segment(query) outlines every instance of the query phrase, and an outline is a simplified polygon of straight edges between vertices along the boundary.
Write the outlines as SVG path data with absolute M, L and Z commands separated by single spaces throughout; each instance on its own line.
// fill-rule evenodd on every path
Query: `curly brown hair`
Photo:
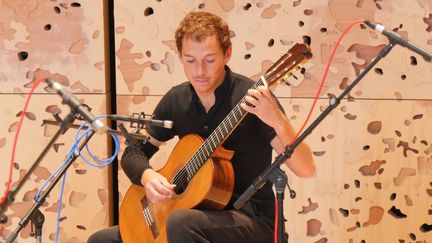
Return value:
M 226 22 L 224 21 L 218 16 L 208 12 L 200 11 L 198 12 L 191 12 L 186 15 L 180 23 L 175 33 L 175 37 L 176 43 L 177 48 L 180 53 L 182 52 L 182 46 L 183 38 L 186 37 L 190 38 L 194 41 L 200 42 L 207 37 L 215 34 L 219 41 L 221 47 L 224 53 L 231 45 L 229 28 Z

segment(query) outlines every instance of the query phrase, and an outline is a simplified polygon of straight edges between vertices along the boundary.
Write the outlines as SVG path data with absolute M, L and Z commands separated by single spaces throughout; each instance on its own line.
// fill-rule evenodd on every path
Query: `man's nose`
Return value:
M 205 62 L 201 62 L 198 66 L 197 74 L 201 77 L 201 76 L 205 76 L 206 72 L 206 66 Z

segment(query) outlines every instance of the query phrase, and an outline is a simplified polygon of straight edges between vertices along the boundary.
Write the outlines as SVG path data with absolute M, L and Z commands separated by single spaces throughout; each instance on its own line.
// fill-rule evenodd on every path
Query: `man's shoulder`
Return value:
M 231 75 L 234 85 L 240 87 L 248 88 L 252 87 L 255 82 L 251 79 L 243 75 L 238 73 L 232 72 Z
M 168 92 L 168 93 L 175 94 L 179 93 L 190 92 L 190 83 L 186 81 L 184 82 L 171 87 L 169 91 Z

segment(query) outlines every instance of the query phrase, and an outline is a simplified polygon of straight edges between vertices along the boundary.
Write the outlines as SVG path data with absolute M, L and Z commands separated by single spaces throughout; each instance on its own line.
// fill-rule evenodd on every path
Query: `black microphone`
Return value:
M 88 122 L 92 125 L 94 130 L 97 132 L 102 132 L 106 130 L 107 129 L 103 122 L 96 118 L 78 99 L 78 98 L 68 91 L 60 84 L 48 78 L 44 80 L 56 93 L 62 97 L 64 103 L 66 103 L 71 109 L 73 111 L 80 115 Z
M 385 27 L 368 20 L 365 20 L 364 23 L 371 28 L 380 32 L 384 35 L 391 41 L 397 44 L 407 48 L 419 54 L 425 58 L 428 62 L 432 62 L 432 54 L 426 50 L 419 46 L 402 37 L 394 31 L 385 29 Z
M 127 121 L 133 123 L 141 124 L 145 124 L 149 125 L 162 127 L 166 128 L 170 128 L 169 129 L 173 127 L 173 122 L 169 120 L 159 120 L 143 118 L 129 117 L 125 116 L 111 115 L 107 115 L 107 118 L 118 121 Z

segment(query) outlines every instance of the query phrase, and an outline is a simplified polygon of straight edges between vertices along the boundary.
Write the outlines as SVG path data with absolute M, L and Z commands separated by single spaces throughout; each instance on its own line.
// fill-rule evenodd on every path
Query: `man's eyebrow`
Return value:
M 205 57 L 211 57 L 216 55 L 216 53 L 211 53 L 204 56 Z M 188 54 L 184 54 L 184 56 L 188 57 L 192 57 L 195 58 L 195 56 Z

